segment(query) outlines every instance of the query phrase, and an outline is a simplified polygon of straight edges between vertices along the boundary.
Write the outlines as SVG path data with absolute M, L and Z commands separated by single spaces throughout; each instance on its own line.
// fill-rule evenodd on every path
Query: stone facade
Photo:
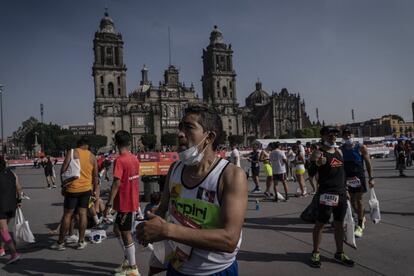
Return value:
M 161 136 L 166 133 L 177 133 L 178 124 L 187 106 L 203 104 L 215 107 L 219 112 L 226 135 L 232 135 L 255 136 L 259 138 L 266 136 L 275 136 L 304 127 L 307 123 L 308 118 L 304 110 L 304 103 L 299 96 L 289 94 L 286 89 L 279 93 L 275 93 L 270 96 L 265 92 L 258 92 L 266 99 L 262 101 L 252 94 L 246 101 L 246 107 L 238 107 L 236 88 L 236 73 L 233 67 L 233 52 L 231 44 L 225 44 L 221 31 L 215 26 L 210 35 L 210 42 L 203 52 L 203 74 L 202 78 L 203 98 L 199 99 L 192 84 L 188 87 L 179 81 L 179 72 L 172 64 L 164 71 L 164 80 L 156 86 L 149 81 L 148 74 L 148 68 L 144 65 L 141 71 L 142 77 L 139 86 L 127 94 L 126 89 L 126 68 L 123 58 L 123 42 L 121 34 L 116 31 L 113 21 L 106 12 L 100 23 L 100 29 L 95 33 L 94 44 L 94 63 L 92 69 L 95 88 L 94 117 L 96 134 L 108 136 L 108 146 L 112 146 L 115 132 L 122 129 L 131 132 L 133 139 L 132 149 L 136 150 L 140 144 L 140 139 L 143 134 L 155 134 L 157 138 L 157 145 L 160 146 Z M 261 90 L 261 83 L 257 90 Z

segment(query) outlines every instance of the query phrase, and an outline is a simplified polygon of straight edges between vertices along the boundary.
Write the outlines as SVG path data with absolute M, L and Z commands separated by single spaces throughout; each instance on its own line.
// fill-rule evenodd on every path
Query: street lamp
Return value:
M 3 118 L 3 110 L 2 97 L 4 85 L 0 84 L 0 104 L 1 122 L 1 150 L 3 155 L 4 153 L 4 135 Z

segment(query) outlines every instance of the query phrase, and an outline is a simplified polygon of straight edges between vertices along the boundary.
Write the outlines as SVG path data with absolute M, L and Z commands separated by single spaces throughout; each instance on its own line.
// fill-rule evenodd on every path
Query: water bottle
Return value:
M 256 210 L 260 210 L 259 199 L 256 199 Z

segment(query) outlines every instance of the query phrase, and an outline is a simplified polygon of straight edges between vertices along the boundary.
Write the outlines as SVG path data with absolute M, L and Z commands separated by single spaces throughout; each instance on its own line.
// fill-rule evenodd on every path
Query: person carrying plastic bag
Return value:
M 5 246 L 7 246 L 11 255 L 11 256 L 7 264 L 10 264 L 16 261 L 20 258 L 20 254 L 17 252 L 10 234 L 8 225 L 10 221 L 15 215 L 16 208 L 21 205 L 21 187 L 17 176 L 11 170 L 7 168 L 6 162 L 3 156 L 0 156 L 0 237 L 1 235 L 0 244 L 0 256 L 6 256 Z
M 16 242 L 21 242 L 34 243 L 35 239 L 32 232 L 31 231 L 29 224 L 27 220 L 25 220 L 23 213 L 20 207 L 16 209 L 15 228 Z

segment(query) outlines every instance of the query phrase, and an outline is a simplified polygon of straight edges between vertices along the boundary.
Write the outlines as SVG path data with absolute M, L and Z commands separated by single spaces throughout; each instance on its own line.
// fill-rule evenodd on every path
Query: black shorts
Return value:
M 0 212 L 0 219 L 10 219 L 14 217 L 15 217 L 15 211 L 8 211 L 6 212 Z
M 115 225 L 116 223 L 120 231 L 131 231 L 132 229 L 134 216 L 132 212 L 128 212 L 124 213 L 122 212 L 118 212 L 115 221 Z
M 359 178 L 361 182 L 361 186 L 356 188 L 354 187 L 349 187 L 348 185 L 348 189 L 349 193 L 366 193 L 367 191 L 367 186 L 365 177 L 361 177 Z
M 46 177 L 51 176 L 53 176 L 53 170 L 49 169 L 45 170 L 45 175 Z
M 64 198 L 64 208 L 67 209 L 74 209 L 72 210 L 79 208 L 88 208 L 88 206 L 89 200 L 92 194 L 91 190 L 86 192 L 76 193 L 70 193 L 66 192 Z
M 257 167 L 253 167 L 251 168 L 252 174 L 252 176 L 259 176 L 260 171 L 260 167 L 259 166 Z
M 282 181 L 282 182 L 286 180 L 286 173 L 281 173 L 283 174 L 273 174 L 273 180 L 278 181 Z
M 342 222 L 344 219 L 347 209 L 347 199 L 346 195 L 340 195 L 339 198 L 338 205 L 336 206 L 330 206 L 319 204 L 318 205 L 318 216 L 317 221 L 324 224 L 328 223 L 332 213 L 333 213 L 334 221 L 338 222 Z

